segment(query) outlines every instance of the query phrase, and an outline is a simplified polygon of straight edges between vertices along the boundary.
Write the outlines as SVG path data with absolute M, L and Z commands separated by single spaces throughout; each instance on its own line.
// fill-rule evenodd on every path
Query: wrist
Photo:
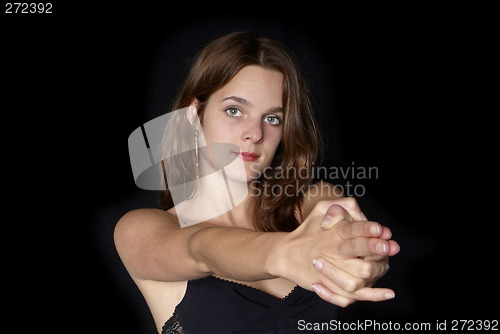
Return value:
M 270 238 L 270 247 L 265 260 L 264 267 L 267 274 L 273 277 L 286 277 L 286 257 L 287 253 L 286 249 L 288 233 L 284 232 L 273 232 L 268 234 Z

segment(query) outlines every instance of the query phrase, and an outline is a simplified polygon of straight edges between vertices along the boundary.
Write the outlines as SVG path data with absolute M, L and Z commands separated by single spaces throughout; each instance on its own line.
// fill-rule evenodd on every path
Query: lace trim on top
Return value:
M 234 281 L 229 280 L 221 277 L 215 276 L 210 276 L 220 281 L 244 287 L 254 291 L 256 291 L 272 298 L 283 301 L 287 300 L 299 287 L 298 285 L 295 285 L 293 289 L 285 296 L 281 298 L 268 293 L 262 290 L 255 288 L 251 286 L 247 285 Z
M 222 282 L 239 286 L 243 287 L 252 291 L 255 291 L 279 301 L 285 301 L 296 292 L 299 288 L 298 284 L 285 296 L 281 298 L 270 294 L 266 292 L 245 284 L 212 275 L 211 277 Z M 177 317 L 176 312 L 167 320 L 162 328 L 161 334 L 188 334 L 184 330 Z
M 186 334 L 175 313 L 167 320 L 162 328 L 162 330 L 161 334 Z

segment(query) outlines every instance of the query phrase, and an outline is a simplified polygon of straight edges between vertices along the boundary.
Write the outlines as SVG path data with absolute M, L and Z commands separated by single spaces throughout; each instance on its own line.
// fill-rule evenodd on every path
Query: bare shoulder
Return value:
M 151 246 L 155 244 L 161 237 L 180 228 L 176 217 L 168 212 L 157 209 L 137 209 L 126 213 L 118 222 L 115 227 L 114 234 L 114 238 L 115 246 L 124 265 L 133 277 L 138 267 L 140 267 L 143 260 Z
M 115 227 L 114 236 L 116 247 L 120 248 L 122 242 L 127 241 L 131 238 L 135 239 L 153 229 L 170 229 L 179 227 L 176 217 L 165 211 L 157 209 L 136 209 L 128 212 L 120 219 Z
M 303 217 L 307 217 L 318 202 L 326 200 L 336 200 L 340 199 L 344 197 L 340 189 L 334 185 L 327 182 L 321 181 L 311 185 L 308 190 L 304 192 L 304 200 L 302 208 Z
M 145 224 L 178 224 L 176 217 L 169 212 L 157 209 L 138 209 L 127 212 L 118 222 L 116 228 L 118 231 L 123 228 L 126 228 L 138 223 Z

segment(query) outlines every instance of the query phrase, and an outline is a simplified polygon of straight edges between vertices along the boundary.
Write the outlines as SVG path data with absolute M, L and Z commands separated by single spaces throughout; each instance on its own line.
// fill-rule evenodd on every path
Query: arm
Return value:
M 121 218 L 115 229 L 115 244 L 118 252 L 125 266 L 131 275 L 136 278 L 160 281 L 181 281 L 199 278 L 214 274 L 246 281 L 264 279 L 273 277 L 266 266 L 268 252 L 278 238 L 282 237 L 283 233 L 266 233 L 232 227 L 220 227 L 202 223 L 180 229 L 175 217 L 161 210 L 144 209 L 131 211 Z
M 269 233 L 231 227 L 222 227 L 202 223 L 181 229 L 175 217 L 164 211 L 148 209 L 131 211 L 118 222 L 115 231 L 115 244 L 123 263 L 134 279 L 162 281 L 181 281 L 199 278 L 214 274 L 243 281 L 261 280 L 276 277 L 283 277 L 309 290 L 314 288 L 320 297 L 339 306 L 345 306 L 357 300 L 388 300 L 387 294 L 393 290 L 366 288 L 387 271 L 387 256 L 394 255 L 400 247 L 390 239 L 390 230 L 375 222 L 367 222 L 354 199 L 308 195 L 303 210 L 307 217 L 299 228 L 289 233 Z M 377 247 L 381 242 L 389 251 L 380 251 Z M 326 187 L 334 187 L 329 184 L 322 184 Z M 375 234 L 372 227 L 377 227 Z
M 336 287 L 335 278 L 338 274 L 329 270 L 316 270 L 313 264 L 313 259 L 335 257 L 337 253 L 348 252 L 350 228 L 343 232 L 345 240 L 339 236 L 339 231 L 344 231 L 340 228 L 350 222 L 344 220 L 329 230 L 323 230 L 320 226 L 325 217 L 324 212 L 328 202 L 322 202 L 317 204 L 309 216 L 299 228 L 289 233 L 279 233 L 261 232 L 231 227 L 222 227 L 199 224 L 184 228 L 180 228 L 174 217 L 160 210 L 138 210 L 128 213 L 119 221 L 115 230 L 115 243 L 121 258 L 132 277 L 136 279 L 163 281 L 177 281 L 194 279 L 213 274 L 245 281 L 258 280 L 276 277 L 283 277 L 294 282 L 304 288 L 311 290 L 318 282 L 329 289 Z M 384 300 L 383 294 L 389 289 L 373 289 L 370 295 L 355 296 L 357 300 Z M 324 299 L 338 305 L 343 305 L 341 300 L 324 298 L 320 295 Z M 376 251 L 369 247 L 364 252 L 376 255 Z M 361 228 L 362 231 L 369 231 L 369 228 Z M 359 222 L 364 225 L 371 222 Z M 341 208 L 334 204 L 333 208 Z
M 131 275 L 136 278 L 160 281 L 177 281 L 195 279 L 214 274 L 244 281 L 259 280 L 281 276 L 273 271 L 285 259 L 277 259 L 270 257 L 271 252 L 281 258 L 284 254 L 270 251 L 283 243 L 278 242 L 288 233 L 266 233 L 232 227 L 221 227 L 202 223 L 183 228 L 180 228 L 176 217 L 162 210 L 148 209 L 141 209 L 132 211 L 123 216 L 117 224 L 114 235 L 116 248 L 125 266 Z M 320 211 L 326 212 L 328 205 L 323 205 L 316 215 L 321 215 Z

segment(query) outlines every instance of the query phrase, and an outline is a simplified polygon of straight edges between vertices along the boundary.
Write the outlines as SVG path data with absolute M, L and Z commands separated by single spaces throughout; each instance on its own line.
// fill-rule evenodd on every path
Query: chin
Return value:
M 260 178 L 260 174 L 254 173 L 256 172 L 249 171 L 246 175 L 246 182 L 249 183 L 253 181 L 258 180 Z
M 252 173 L 252 171 L 249 171 L 247 167 L 241 159 L 236 159 L 223 168 L 226 176 L 228 180 L 230 180 L 234 182 L 243 183 L 247 183 L 248 177 L 250 176 L 249 172 Z

